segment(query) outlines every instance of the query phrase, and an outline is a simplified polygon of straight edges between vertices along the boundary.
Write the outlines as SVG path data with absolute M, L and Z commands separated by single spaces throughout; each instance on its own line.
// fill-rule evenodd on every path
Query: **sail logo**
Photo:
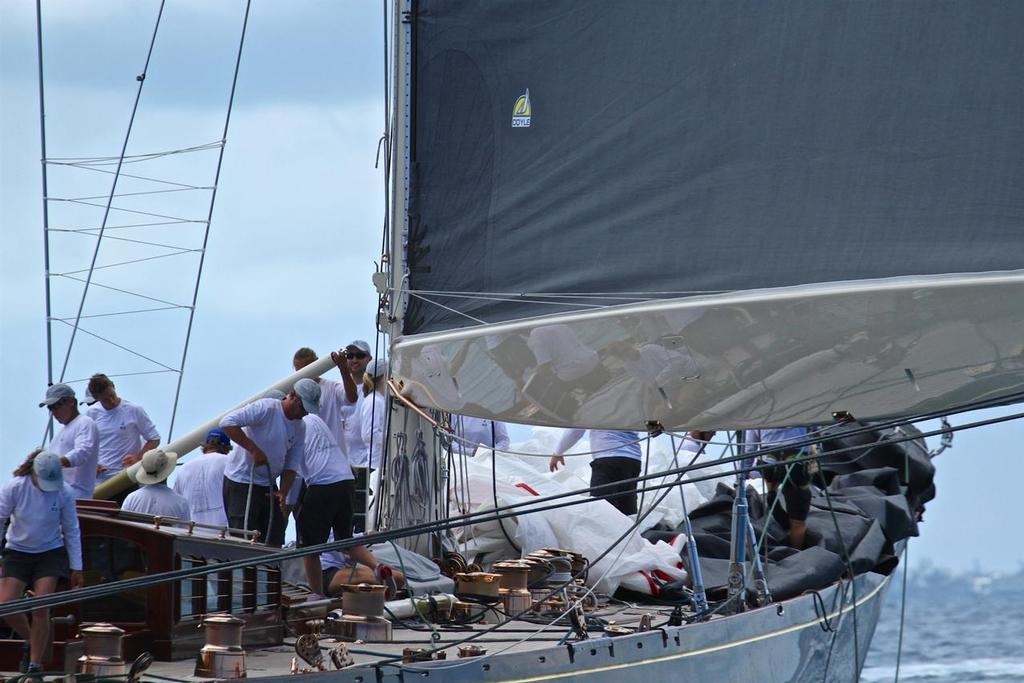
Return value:
M 529 89 L 527 89 L 524 94 L 520 95 L 517 99 L 513 108 L 512 128 L 525 128 L 531 126 L 532 110 Z

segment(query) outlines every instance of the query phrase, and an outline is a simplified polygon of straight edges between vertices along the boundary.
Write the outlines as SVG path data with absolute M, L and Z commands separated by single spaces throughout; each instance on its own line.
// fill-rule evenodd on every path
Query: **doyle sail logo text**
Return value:
M 530 127 L 531 123 L 532 111 L 529 89 L 527 89 L 524 94 L 520 95 L 516 101 L 513 110 L 512 122 L 511 124 L 513 128 L 523 128 Z

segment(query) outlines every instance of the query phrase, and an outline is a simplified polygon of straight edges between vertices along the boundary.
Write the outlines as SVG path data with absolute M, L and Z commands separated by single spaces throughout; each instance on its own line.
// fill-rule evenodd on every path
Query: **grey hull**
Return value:
M 853 584 L 836 585 L 756 610 L 703 623 L 661 629 L 617 638 L 597 637 L 547 648 L 523 650 L 518 648 L 480 658 L 450 660 L 429 663 L 356 667 L 303 677 L 335 683 L 380 683 L 418 680 L 485 683 L 528 683 L 544 681 L 584 681 L 588 683 L 608 683 L 698 680 L 707 681 L 809 682 L 858 680 L 890 578 L 871 573 L 858 576 Z

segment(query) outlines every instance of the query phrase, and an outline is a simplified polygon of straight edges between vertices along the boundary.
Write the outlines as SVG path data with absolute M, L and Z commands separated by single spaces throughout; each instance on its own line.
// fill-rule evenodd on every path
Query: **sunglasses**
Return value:
M 369 354 L 362 352 L 346 352 L 345 355 L 348 359 L 361 359 L 368 358 Z
M 66 403 L 68 399 L 66 398 L 62 398 L 53 404 L 47 406 L 48 412 L 53 412 Z

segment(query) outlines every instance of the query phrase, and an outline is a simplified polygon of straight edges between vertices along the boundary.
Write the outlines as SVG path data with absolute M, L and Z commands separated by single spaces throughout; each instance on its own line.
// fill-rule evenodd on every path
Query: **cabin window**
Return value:
M 198 577 L 194 578 L 181 580 L 179 586 L 179 620 L 183 621 L 200 619 L 206 611 L 207 599 L 207 592 L 211 590 L 207 585 L 207 577 Z M 203 558 L 188 556 L 179 558 L 181 569 L 190 569 L 205 566 L 206 562 Z M 213 592 L 216 593 L 216 581 L 213 581 Z
M 140 577 L 148 574 L 147 556 L 142 547 L 133 541 L 115 537 L 90 535 L 83 538 L 83 554 L 85 586 L 91 586 Z M 85 601 L 81 605 L 81 618 L 83 622 L 103 621 L 120 623 L 131 622 L 145 623 L 147 619 L 147 588 L 124 591 L 99 599 Z
M 263 566 L 257 566 L 255 569 L 255 603 L 257 609 L 275 609 L 278 601 L 277 597 L 280 590 L 280 571 L 271 567 Z

